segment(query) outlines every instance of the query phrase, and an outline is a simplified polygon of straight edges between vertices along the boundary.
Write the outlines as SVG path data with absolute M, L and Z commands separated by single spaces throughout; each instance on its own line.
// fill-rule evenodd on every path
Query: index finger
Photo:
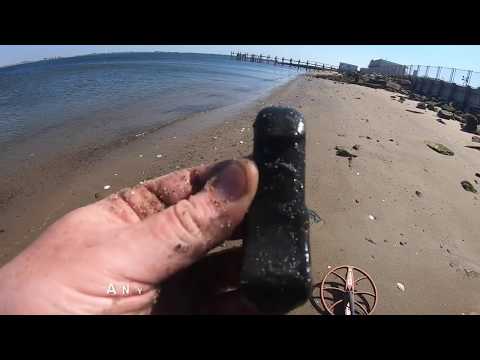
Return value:
M 212 170 L 218 163 L 213 164 L 201 165 L 195 167 L 179 170 L 144 182 L 135 186 L 123 189 L 94 204 L 101 207 L 107 211 L 116 215 L 122 222 L 133 223 L 140 221 L 171 206 L 201 190 L 208 179 Z

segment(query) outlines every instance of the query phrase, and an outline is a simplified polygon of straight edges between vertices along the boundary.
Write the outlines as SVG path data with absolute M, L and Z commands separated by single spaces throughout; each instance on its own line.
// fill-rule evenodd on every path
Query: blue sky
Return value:
M 460 46 L 452 45 L 433 46 L 355 45 L 212 45 L 77 45 L 0 45 L 0 66 L 18 63 L 22 61 L 40 60 L 46 57 L 63 56 L 73 56 L 96 52 L 100 53 L 109 52 L 136 51 L 170 51 L 227 54 L 231 51 L 238 51 L 254 53 L 260 53 L 273 56 L 300 58 L 304 60 L 311 60 L 336 65 L 342 61 L 365 67 L 372 58 L 382 58 L 399 63 L 410 65 L 411 64 L 435 65 L 480 71 L 480 46 Z

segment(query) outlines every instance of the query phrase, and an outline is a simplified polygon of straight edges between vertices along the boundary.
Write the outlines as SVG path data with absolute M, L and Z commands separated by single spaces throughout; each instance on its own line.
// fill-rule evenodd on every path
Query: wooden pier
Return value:
M 323 70 L 338 70 L 338 67 L 328 64 L 321 63 L 307 60 L 303 61 L 299 59 L 287 58 L 272 57 L 269 55 L 260 55 L 244 53 L 236 52 L 231 52 L 231 57 L 237 60 L 242 61 L 260 63 L 265 63 L 274 65 L 295 67 L 300 69 L 302 68 L 308 71 Z

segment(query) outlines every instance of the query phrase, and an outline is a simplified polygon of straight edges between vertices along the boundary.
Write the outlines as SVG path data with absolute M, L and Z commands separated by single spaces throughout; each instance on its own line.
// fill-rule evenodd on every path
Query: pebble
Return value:
M 118 173 L 114 173 L 114 176 L 118 176 Z
M 370 220 L 376 220 L 376 217 L 372 215 L 370 215 L 368 216 Z
M 244 144 L 244 143 L 241 139 L 239 142 L 240 144 Z
M 405 287 L 402 283 L 398 282 L 396 285 L 398 289 L 402 291 L 403 292 L 405 291 Z
M 356 174 L 357 176 L 361 174 L 359 173 L 358 171 Z
M 143 154 L 140 154 L 139 157 L 142 158 L 143 156 Z
M 158 158 L 162 158 L 162 154 L 157 154 L 156 157 Z
M 107 190 L 111 188 L 111 185 L 105 185 L 104 188 L 104 190 Z

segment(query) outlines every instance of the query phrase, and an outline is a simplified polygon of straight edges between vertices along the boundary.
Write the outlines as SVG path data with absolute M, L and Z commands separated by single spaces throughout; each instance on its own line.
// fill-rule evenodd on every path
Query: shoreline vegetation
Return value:
M 57 159 L 55 163 L 36 168 L 34 159 L 27 160 L 26 165 L 15 177 L 4 179 L 5 185 L 16 184 L 24 190 L 10 199 L 0 210 L 0 265 L 12 258 L 35 239 L 45 228 L 68 211 L 87 204 L 127 186 L 185 167 L 249 155 L 253 146 L 252 125 L 256 115 L 263 107 L 273 105 L 294 107 L 305 115 L 307 130 L 307 168 L 306 195 L 307 205 L 322 221 L 312 221 L 310 235 L 314 281 L 319 283 L 330 267 L 349 264 L 365 269 L 376 282 L 380 296 L 375 314 L 480 314 L 480 304 L 476 301 L 480 288 L 479 198 L 475 192 L 465 190 L 462 184 L 467 180 L 473 188 L 480 189 L 475 173 L 480 173 L 480 152 L 467 146 L 473 146 L 472 133 L 459 131 L 463 122 L 451 118 L 439 123 L 436 112 L 418 108 L 419 101 L 411 98 L 397 88 L 391 91 L 342 81 L 332 72 L 323 72 L 317 75 L 308 72 L 273 90 L 270 94 L 247 105 L 197 114 L 152 132 L 147 131 L 102 152 L 92 153 L 85 157 Z M 454 155 L 446 156 L 427 146 L 426 142 L 445 145 Z M 316 314 L 315 309 L 307 302 L 291 314 Z M 397 283 L 403 284 L 403 290 L 399 290 Z

